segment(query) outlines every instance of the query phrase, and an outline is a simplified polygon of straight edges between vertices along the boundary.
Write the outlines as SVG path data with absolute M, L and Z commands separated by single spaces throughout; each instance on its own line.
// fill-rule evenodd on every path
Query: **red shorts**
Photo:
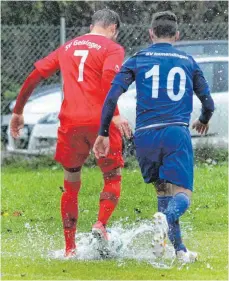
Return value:
M 61 126 L 58 130 L 58 135 L 56 152 L 55 159 L 56 161 L 61 163 L 64 167 L 71 168 L 76 168 L 82 166 L 85 162 L 90 153 L 98 134 L 99 127 L 95 125 L 94 126 L 90 125 L 91 126 L 73 127 L 67 127 Z M 104 173 L 108 172 L 116 168 L 125 166 L 122 155 L 122 139 L 120 131 L 111 123 L 109 136 L 110 138 L 110 151 L 107 157 L 97 160 L 97 164 Z

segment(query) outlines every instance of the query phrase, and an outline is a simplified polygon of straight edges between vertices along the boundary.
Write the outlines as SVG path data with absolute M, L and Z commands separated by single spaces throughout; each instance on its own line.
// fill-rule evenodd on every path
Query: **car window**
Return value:
M 202 70 L 204 74 L 204 76 L 207 81 L 210 88 L 211 93 L 213 90 L 213 86 L 214 70 L 214 63 L 212 62 L 206 62 L 204 63 L 199 63 L 199 65 Z
M 199 63 L 200 68 L 201 68 L 208 83 L 210 88 L 210 91 L 213 93 L 227 92 L 228 90 L 228 63 L 226 62 L 206 62 L 202 63 Z
M 228 44 L 226 43 L 219 43 L 221 44 L 213 43 L 215 44 L 212 43 L 208 44 L 202 44 L 184 45 L 180 45 L 175 46 L 178 50 L 183 51 L 190 55 L 196 56 L 207 55 L 209 56 L 214 55 L 221 55 L 228 56 Z
M 225 63 L 219 62 L 216 65 L 215 74 L 216 80 L 215 78 L 214 88 L 214 92 L 227 92 L 228 90 L 228 63 L 224 62 Z
M 219 55 L 228 56 L 228 44 L 224 43 L 226 44 L 206 44 L 204 47 L 204 54 L 213 55 Z
M 202 42 L 191 44 L 193 43 L 187 44 L 189 43 L 182 43 L 182 41 L 178 41 L 174 46 L 175 48 L 188 54 L 196 57 L 203 56 L 228 56 L 228 43 L 226 42 L 210 42 Z M 150 44 L 145 44 L 140 46 L 132 48 L 130 53 L 128 52 L 127 51 L 129 57 L 130 56 L 139 51 L 143 49 L 148 47 Z
M 185 45 L 181 46 L 177 45 L 179 46 L 175 46 L 175 48 L 188 54 L 194 56 L 199 56 L 204 54 L 204 46 L 202 45 Z

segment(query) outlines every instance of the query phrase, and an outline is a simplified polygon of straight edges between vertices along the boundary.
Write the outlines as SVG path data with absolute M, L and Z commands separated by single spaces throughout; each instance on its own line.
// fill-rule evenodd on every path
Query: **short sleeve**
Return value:
M 56 72 L 60 68 L 59 63 L 59 57 L 58 59 L 59 51 L 60 50 L 58 47 L 58 49 L 54 51 L 47 56 L 40 60 L 34 63 L 35 68 L 37 69 L 43 78 L 47 78 Z
M 108 48 L 108 50 L 104 61 L 103 68 L 103 72 L 109 70 L 109 71 L 113 71 L 117 73 L 119 72 L 123 62 L 125 53 L 123 47 L 115 43 L 112 43 Z

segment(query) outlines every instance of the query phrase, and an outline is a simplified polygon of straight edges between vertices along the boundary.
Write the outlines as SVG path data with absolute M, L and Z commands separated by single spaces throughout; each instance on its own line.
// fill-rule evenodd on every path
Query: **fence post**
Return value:
M 66 41 L 66 24 L 65 17 L 62 15 L 60 18 L 60 45 L 63 45 Z M 61 73 L 60 77 L 61 81 L 62 95 L 62 101 L 63 99 L 63 78 Z

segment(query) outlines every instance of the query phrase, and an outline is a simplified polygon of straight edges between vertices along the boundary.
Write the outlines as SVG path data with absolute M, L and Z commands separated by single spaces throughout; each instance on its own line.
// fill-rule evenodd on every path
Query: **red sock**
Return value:
M 100 206 L 98 218 L 98 221 L 100 221 L 105 225 L 106 225 L 108 221 L 116 207 L 120 196 L 121 188 L 121 176 L 114 176 L 111 178 L 103 180 L 105 184 L 100 196 Z
M 80 181 L 76 182 L 69 182 L 65 180 L 64 183 L 64 190 L 65 190 L 62 195 L 61 202 L 61 212 L 64 230 L 65 241 L 66 247 L 66 251 L 68 251 L 76 248 L 75 241 L 76 225 L 78 217 L 78 193 L 80 189 L 81 182 Z

